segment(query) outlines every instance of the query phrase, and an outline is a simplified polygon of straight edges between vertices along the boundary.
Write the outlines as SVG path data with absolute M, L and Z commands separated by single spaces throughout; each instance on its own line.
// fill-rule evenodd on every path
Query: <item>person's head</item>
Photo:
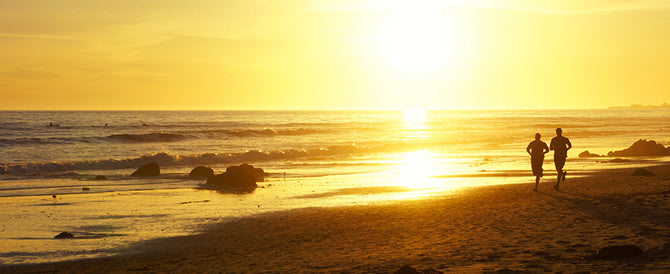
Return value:
M 540 140 L 541 136 L 540 133 L 536 133 L 535 135 L 535 139 L 538 140 Z
M 562 129 L 560 128 L 556 128 L 556 132 L 557 136 L 561 136 L 562 134 Z

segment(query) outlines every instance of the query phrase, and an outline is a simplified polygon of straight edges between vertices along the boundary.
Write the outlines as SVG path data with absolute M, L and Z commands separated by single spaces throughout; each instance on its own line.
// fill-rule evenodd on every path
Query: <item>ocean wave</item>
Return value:
M 171 142 L 183 140 L 187 139 L 187 136 L 181 134 L 165 133 L 160 132 L 158 133 L 130 134 L 115 134 L 105 137 L 104 139 L 109 141 L 122 142 Z
M 25 163 L 16 163 L 0 164 L 0 174 L 29 175 L 43 175 L 58 172 L 69 172 L 79 170 L 104 170 L 127 169 L 136 168 L 144 164 L 151 162 L 155 162 L 162 166 L 174 167 L 177 166 L 189 166 L 252 162 L 280 160 L 308 157 L 331 156 L 335 155 L 365 153 L 373 150 L 369 148 L 351 145 L 347 146 L 332 146 L 327 148 L 307 149 L 295 149 L 279 151 L 269 151 L 251 150 L 243 152 L 233 153 L 206 153 L 195 155 L 180 156 L 165 152 L 156 153 L 135 158 L 121 159 L 93 160 L 65 162 Z
M 319 133 L 325 133 L 329 131 L 314 129 L 299 128 L 295 129 L 284 129 L 276 130 L 272 128 L 265 128 L 263 129 L 232 130 L 209 130 L 189 132 L 187 133 L 194 135 L 205 135 L 219 137 L 225 136 L 234 137 L 262 137 L 285 136 L 290 136 L 305 135 Z
M 133 169 L 150 162 L 155 162 L 164 167 L 194 167 L 200 165 L 233 164 L 300 159 L 311 159 L 323 157 L 345 157 L 378 153 L 386 153 L 410 151 L 445 145 L 445 142 L 398 142 L 381 144 L 371 146 L 347 145 L 334 145 L 326 147 L 303 149 L 291 149 L 271 151 L 253 150 L 230 153 L 215 153 L 211 152 L 191 155 L 178 155 L 166 152 L 159 152 L 134 158 L 97 160 L 88 160 L 64 162 L 5 163 L 0 163 L 0 174 L 40 176 L 58 173 L 91 170 L 102 170 Z
M 199 139 L 241 138 L 265 137 L 286 136 L 295 136 L 329 132 L 324 130 L 300 128 L 294 129 L 283 129 L 277 130 L 270 128 L 262 129 L 234 130 L 210 130 L 170 132 L 158 132 L 131 134 L 114 134 L 103 137 L 92 136 L 60 137 L 40 137 L 0 138 L 0 147 L 5 147 L 17 145 L 65 144 L 110 142 L 119 143 L 151 143 L 172 142 L 185 141 Z
M 287 129 L 277 130 L 270 128 L 266 128 L 262 129 L 232 130 L 225 130 L 221 129 L 217 130 L 185 131 L 181 131 L 173 133 L 166 133 L 162 132 L 158 133 L 128 134 L 117 134 L 106 137 L 105 140 L 119 142 L 170 142 L 197 139 L 208 139 L 231 138 L 262 137 L 287 136 L 307 135 L 322 132 L 320 130 L 300 128 L 296 129 Z
M 584 129 L 591 128 L 601 128 L 611 126 L 605 122 L 601 123 L 594 123 L 592 122 L 588 124 L 587 123 L 576 125 L 578 124 L 572 124 L 568 127 Z M 539 123 L 541 124 L 534 124 L 530 126 L 530 128 L 543 129 L 554 129 L 561 126 L 558 126 L 560 125 L 554 123 L 548 124 L 543 124 Z
M 33 145 L 56 144 L 70 144 L 79 143 L 87 143 L 94 142 L 97 138 L 98 140 L 101 138 L 91 137 L 73 137 L 75 138 L 59 137 L 39 138 L 37 137 L 23 137 L 19 138 L 0 138 L 0 147 L 5 147 L 17 145 Z

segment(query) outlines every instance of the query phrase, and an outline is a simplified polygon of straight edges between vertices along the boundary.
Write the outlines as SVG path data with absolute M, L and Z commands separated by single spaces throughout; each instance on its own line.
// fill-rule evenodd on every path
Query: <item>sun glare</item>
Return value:
M 437 168 L 437 165 L 432 153 L 426 150 L 422 150 L 418 151 L 408 152 L 401 157 L 398 167 L 399 171 L 397 178 L 398 185 L 411 188 L 427 188 L 436 187 L 435 179 L 431 178 Z
M 424 128 L 425 124 L 426 116 L 426 111 L 422 109 L 418 109 L 414 108 L 412 109 L 408 109 L 404 110 L 403 115 L 403 117 L 404 127 L 408 129 L 420 129 Z
M 403 6 L 402 10 L 396 7 L 388 12 L 388 17 L 379 25 L 375 39 L 381 57 L 386 64 L 394 68 L 411 71 L 424 71 L 438 68 L 448 61 L 454 53 L 453 43 L 449 40 L 454 38 L 451 32 L 449 23 L 436 7 L 418 4 Z

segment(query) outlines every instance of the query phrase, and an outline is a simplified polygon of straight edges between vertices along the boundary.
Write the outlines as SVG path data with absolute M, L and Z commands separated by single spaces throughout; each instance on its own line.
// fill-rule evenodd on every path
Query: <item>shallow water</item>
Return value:
M 451 179 L 435 179 L 420 188 L 410 188 L 393 180 L 394 174 L 388 172 L 350 175 L 339 175 L 319 177 L 294 178 L 286 181 L 275 178 L 262 183 L 260 188 L 251 193 L 222 193 L 217 191 L 196 189 L 198 182 L 181 180 L 181 187 L 175 188 L 178 182 L 150 183 L 147 190 L 119 190 L 111 192 L 78 193 L 51 195 L 5 197 L 0 200 L 0 229 L 3 238 L 0 244 L 0 264 L 33 263 L 105 256 L 127 251 L 124 247 L 137 241 L 196 233 L 208 224 L 246 216 L 297 208 L 360 205 L 384 203 L 400 199 L 416 199 L 444 193 L 458 185 L 446 183 Z M 53 239 L 63 230 L 75 234 L 75 239 Z

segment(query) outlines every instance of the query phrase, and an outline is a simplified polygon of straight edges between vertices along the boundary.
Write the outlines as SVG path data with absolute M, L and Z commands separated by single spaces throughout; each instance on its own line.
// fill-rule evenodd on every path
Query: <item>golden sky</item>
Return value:
M 222 109 L 506 109 L 593 108 L 634 104 L 659 104 L 670 101 L 670 1 L 662 0 L 507 0 L 396 1 L 390 0 L 191 0 L 185 1 L 139 0 L 94 1 L 84 0 L 0 0 L 0 110 Z

